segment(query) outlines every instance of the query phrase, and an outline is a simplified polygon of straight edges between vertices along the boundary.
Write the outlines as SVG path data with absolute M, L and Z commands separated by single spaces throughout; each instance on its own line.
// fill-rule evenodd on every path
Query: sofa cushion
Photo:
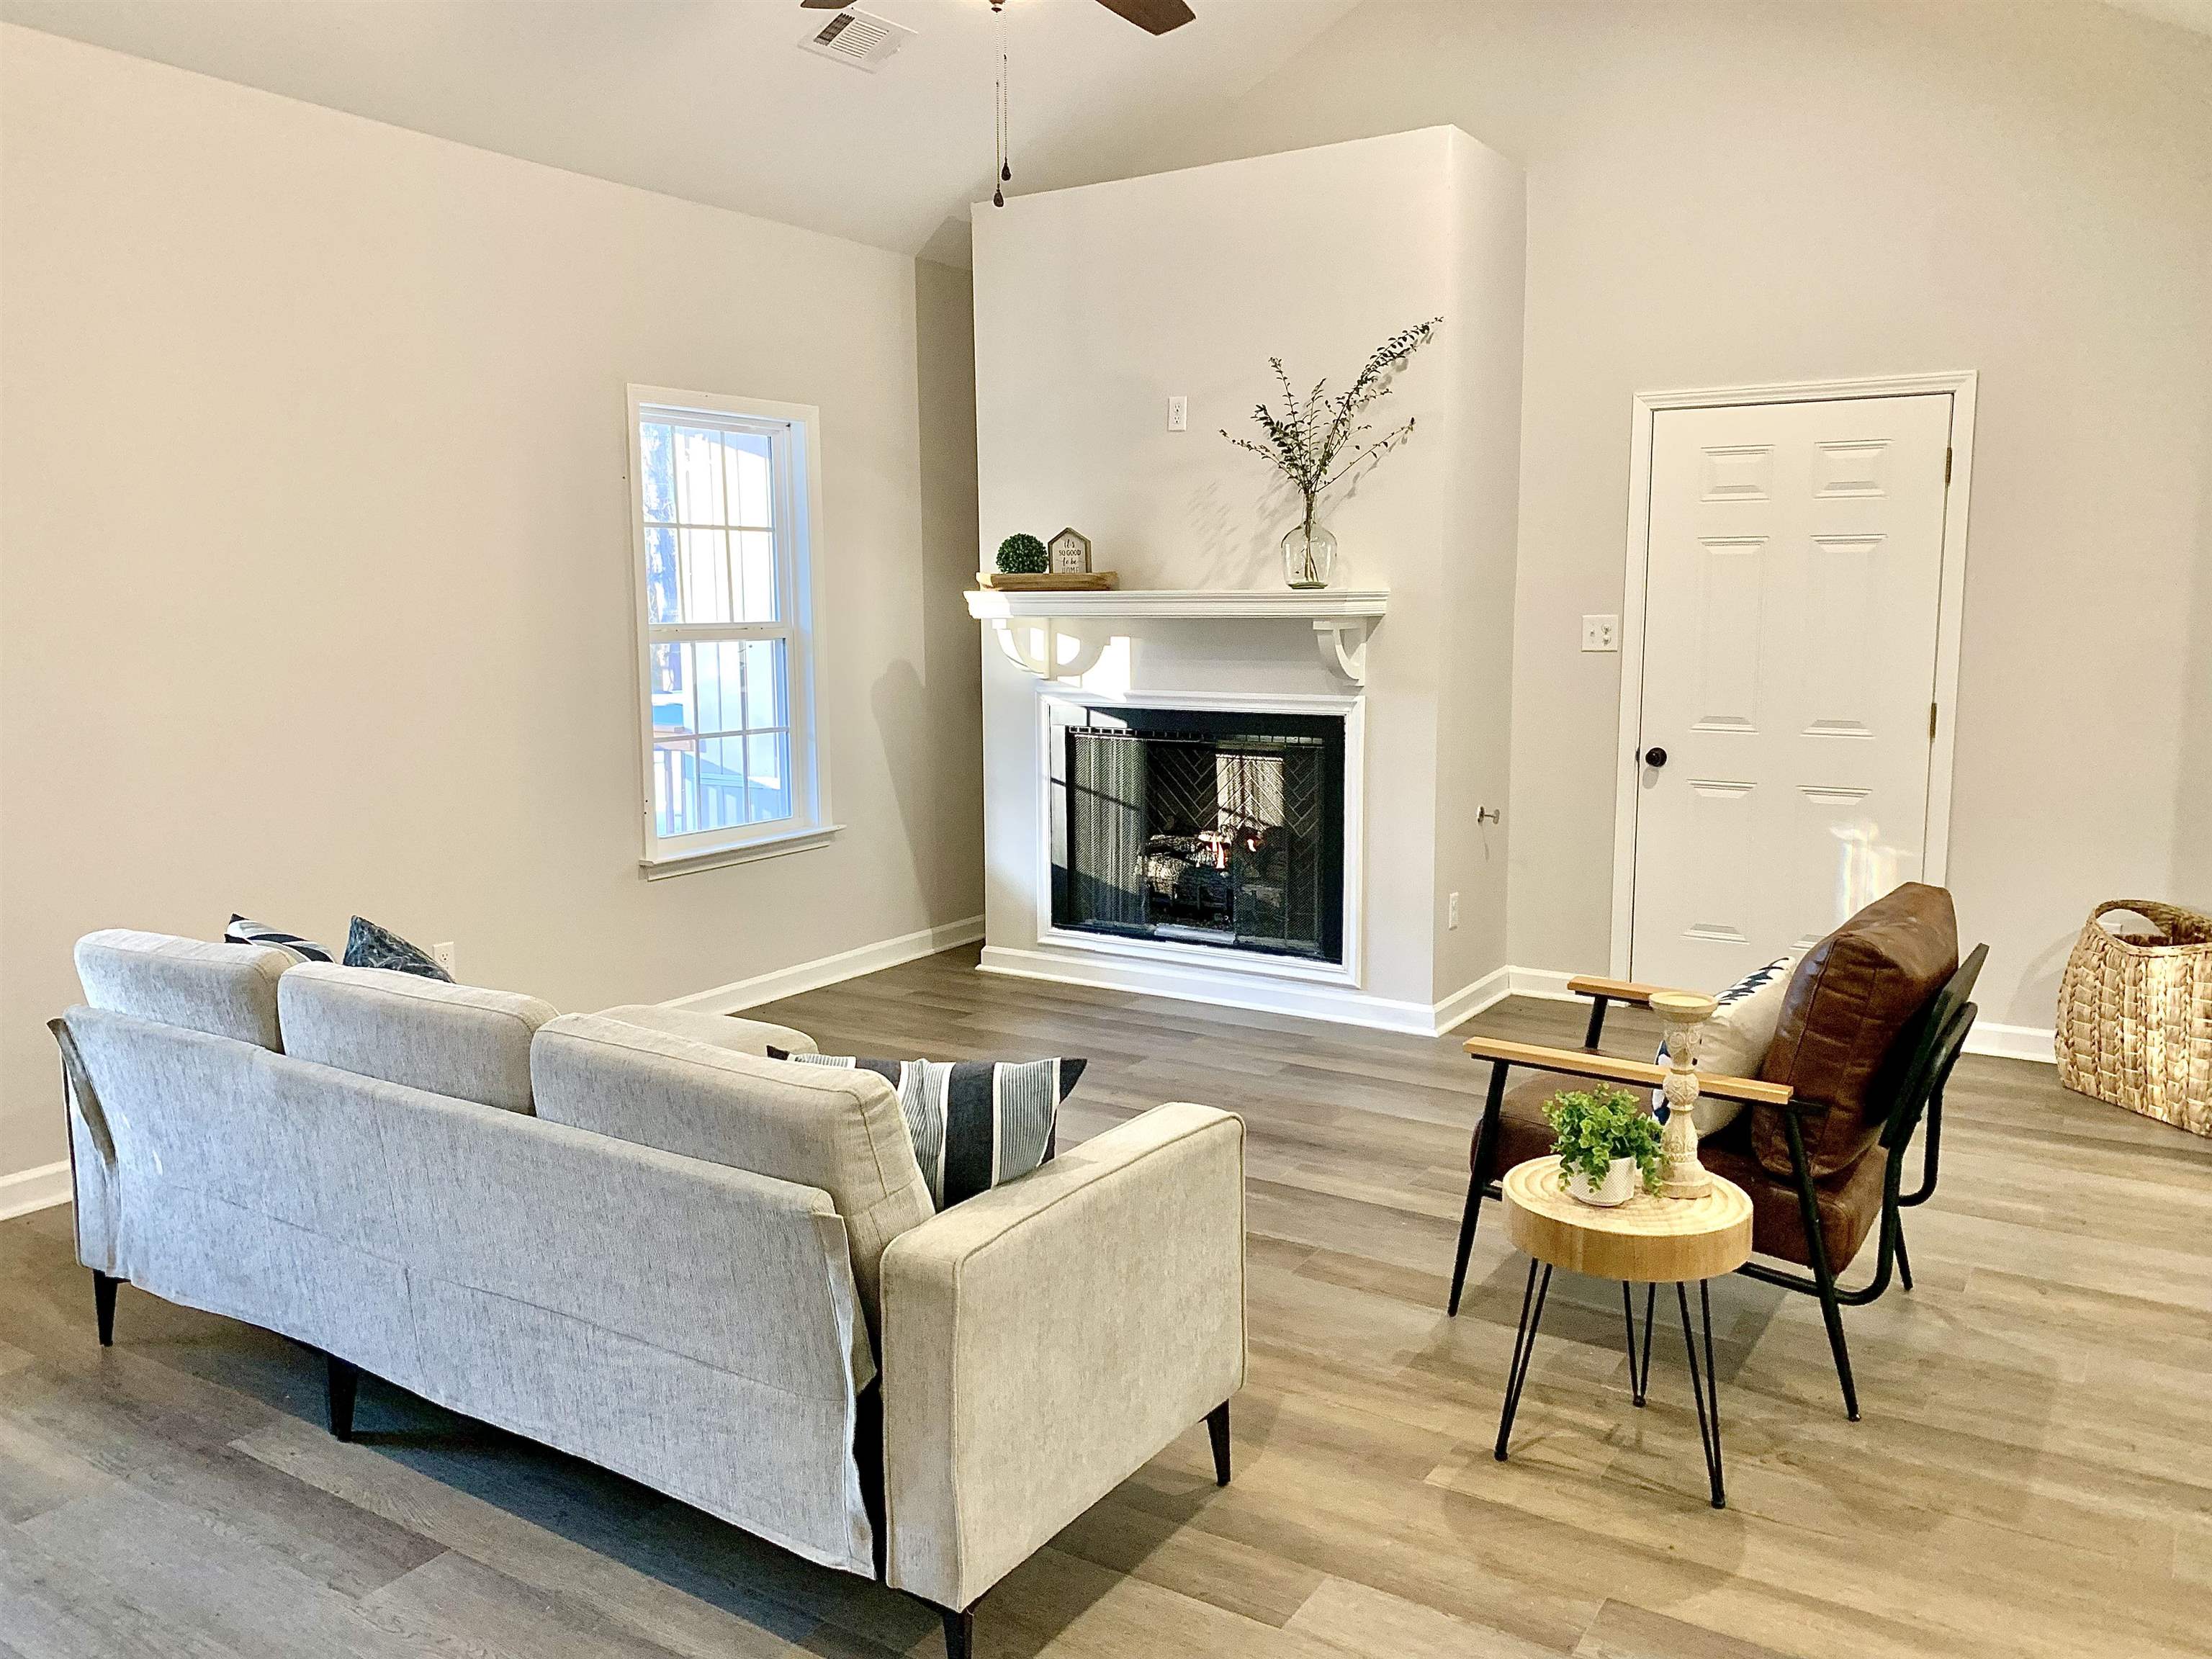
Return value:
M 600 1011 L 600 1016 L 764 1058 L 771 1047 L 790 1053 L 811 1054 L 817 1050 L 813 1038 L 794 1029 L 738 1017 L 654 1005 L 623 1005 Z
M 1887 1103 L 1878 1083 L 1886 1059 L 1959 966 L 1955 915 L 1947 890 L 1908 883 L 1866 907 L 1806 953 L 1791 977 L 1778 1027 L 1759 1073 L 1762 1079 L 1788 1085 L 1798 1099 L 1818 1109 L 1801 1115 L 1807 1152 L 1816 1178 L 1850 1168 L 1879 1134 Z M 1792 1168 L 1782 1113 L 1762 1106 L 1753 1115 L 1753 1150 L 1765 1169 L 1787 1178 Z
M 1058 1105 L 1078 1083 L 1087 1062 L 1079 1058 L 1021 1061 L 894 1061 L 798 1052 L 771 1045 L 769 1058 L 799 1064 L 866 1070 L 884 1078 L 895 1087 L 920 1165 L 939 1211 L 1033 1171 L 1054 1154 Z
M 295 959 L 285 951 L 261 946 L 211 943 L 148 932 L 112 928 L 85 935 L 76 945 L 76 966 L 90 1006 L 280 1050 L 283 1047 L 277 1004 L 277 981 Z
M 532 1112 L 530 1054 L 532 1036 L 557 1011 L 538 999 L 514 993 L 463 986 L 392 970 L 307 963 L 289 972 L 280 984 L 278 1000 L 286 1050 L 294 1056 L 366 1077 L 512 1111 Z
M 828 1194 L 849 1232 L 854 1276 L 872 1329 L 877 1328 L 878 1262 L 890 1240 L 934 1213 L 898 1101 L 888 1082 L 870 1072 L 790 1066 L 599 1015 L 568 1015 L 540 1029 L 532 1048 L 532 1076 L 538 1113 L 550 1120 L 819 1189 Z

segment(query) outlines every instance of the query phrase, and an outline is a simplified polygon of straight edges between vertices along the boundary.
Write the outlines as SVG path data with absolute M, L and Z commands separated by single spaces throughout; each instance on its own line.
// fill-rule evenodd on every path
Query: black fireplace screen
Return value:
M 1058 927 L 1281 954 L 1332 963 L 1341 961 L 1343 722 L 1319 717 L 1118 710 L 1092 712 L 1064 729 L 1055 777 L 1054 920 Z

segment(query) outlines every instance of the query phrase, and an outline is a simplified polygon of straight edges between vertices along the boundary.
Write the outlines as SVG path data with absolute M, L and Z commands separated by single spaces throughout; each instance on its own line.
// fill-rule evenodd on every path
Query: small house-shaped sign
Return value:
M 1055 574 L 1086 574 L 1091 572 L 1091 544 L 1089 538 L 1073 528 L 1065 528 L 1051 538 L 1048 544 L 1052 573 Z

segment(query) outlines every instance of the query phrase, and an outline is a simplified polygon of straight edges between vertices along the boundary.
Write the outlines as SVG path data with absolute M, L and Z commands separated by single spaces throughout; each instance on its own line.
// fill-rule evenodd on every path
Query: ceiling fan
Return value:
M 1194 20 L 1194 15 L 1185 0 L 1097 0 L 1107 9 L 1154 35 L 1163 34 Z M 842 11 L 855 0 L 800 0 L 803 9 Z M 993 10 L 1000 10 L 1005 0 L 993 0 Z

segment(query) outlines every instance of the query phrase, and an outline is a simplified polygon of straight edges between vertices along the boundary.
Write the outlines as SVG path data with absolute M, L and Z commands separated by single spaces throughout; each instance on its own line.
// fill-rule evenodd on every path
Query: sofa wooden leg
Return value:
M 92 1269 L 98 1339 L 100 1346 L 112 1346 L 115 1305 L 118 1280 L 97 1269 Z
M 336 1439 L 349 1443 L 352 1438 L 359 1370 L 356 1366 L 331 1353 L 326 1356 L 326 1402 L 329 1431 Z
M 943 1621 L 948 1659 L 972 1659 L 973 1647 L 974 1613 L 972 1608 L 957 1612 L 949 1608 L 939 1608 Z
M 1206 1420 L 1211 1443 L 1218 1486 L 1225 1487 L 1231 1480 L 1231 1454 L 1230 1404 L 1226 1401 L 1208 1414 Z

